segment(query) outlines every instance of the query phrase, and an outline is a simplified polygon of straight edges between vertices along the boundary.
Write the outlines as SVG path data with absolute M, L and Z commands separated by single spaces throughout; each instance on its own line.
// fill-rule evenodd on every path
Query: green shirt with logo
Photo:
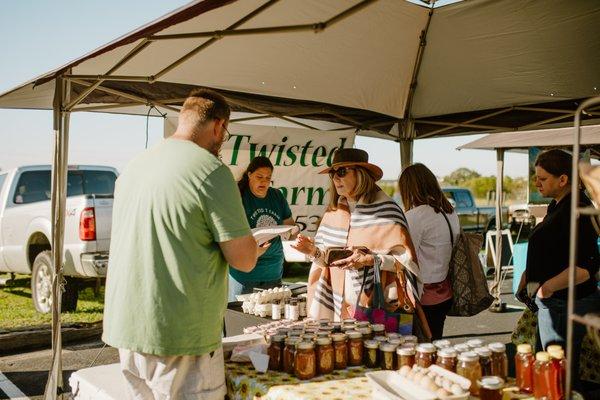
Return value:
M 113 218 L 105 301 L 103 341 L 111 346 L 154 355 L 197 355 L 211 352 L 220 346 L 223 318 L 227 302 L 227 283 L 228 267 L 218 243 L 249 235 L 250 231 L 237 186 L 229 169 L 211 153 L 189 141 L 167 139 L 132 160 L 117 180 L 113 209 Z

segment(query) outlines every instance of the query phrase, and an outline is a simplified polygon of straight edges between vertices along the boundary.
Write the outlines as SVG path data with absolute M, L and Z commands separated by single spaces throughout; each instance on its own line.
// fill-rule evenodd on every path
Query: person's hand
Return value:
M 375 260 L 373 254 L 367 253 L 363 250 L 358 249 L 354 249 L 352 255 L 344 259 L 339 260 L 332 263 L 330 265 L 344 269 L 360 269 L 369 266 L 373 266 Z
M 311 238 L 301 234 L 298 234 L 296 241 L 291 247 L 306 255 L 312 256 L 316 250 L 316 246 Z
M 263 244 L 258 246 L 257 254 L 257 258 L 262 256 L 268 249 L 270 247 L 271 243 L 269 241 L 264 243 Z
M 544 284 L 540 286 L 536 294 L 537 297 L 541 299 L 543 299 L 551 297 L 553 295 L 554 291 L 547 286 L 549 285 Z

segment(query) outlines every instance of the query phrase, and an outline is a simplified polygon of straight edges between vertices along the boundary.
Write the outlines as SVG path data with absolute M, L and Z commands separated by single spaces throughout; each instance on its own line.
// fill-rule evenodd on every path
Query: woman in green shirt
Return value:
M 243 175 L 238 184 L 247 218 L 252 229 L 280 225 L 294 225 L 291 210 L 283 194 L 278 190 L 270 187 L 274 167 L 268 158 L 260 156 L 252 160 Z M 229 269 L 229 301 L 236 301 L 235 295 L 252 293 L 254 287 L 266 289 L 280 286 L 283 272 L 283 264 L 284 260 L 283 247 L 280 238 L 274 238 L 265 253 L 259 257 L 255 268 L 250 272 L 243 272 L 233 269 Z

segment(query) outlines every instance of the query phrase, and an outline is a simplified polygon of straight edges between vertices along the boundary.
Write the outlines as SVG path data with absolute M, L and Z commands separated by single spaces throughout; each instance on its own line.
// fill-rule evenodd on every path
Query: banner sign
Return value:
M 283 193 L 290 206 L 294 219 L 305 234 L 314 235 L 329 200 L 329 175 L 318 175 L 319 171 L 331 165 L 333 154 L 338 148 L 350 147 L 354 145 L 355 132 L 351 130 L 339 131 L 320 131 L 303 129 L 230 123 L 228 129 L 232 136 L 223 146 L 221 153 L 222 161 L 230 167 L 236 180 L 240 179 L 251 160 L 257 156 L 267 156 L 274 166 L 271 185 Z

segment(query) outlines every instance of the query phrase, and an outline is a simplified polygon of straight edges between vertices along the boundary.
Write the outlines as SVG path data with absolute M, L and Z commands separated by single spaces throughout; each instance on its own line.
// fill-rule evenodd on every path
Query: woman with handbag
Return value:
M 340 149 L 335 153 L 331 167 L 319 172 L 329 174 L 331 179 L 330 204 L 324 215 L 314 240 L 300 234 L 294 247 L 301 252 L 312 257 L 313 261 L 309 275 L 308 304 L 310 318 L 325 318 L 337 321 L 346 318 L 367 319 L 385 324 L 388 331 L 406 331 L 406 326 L 412 323 L 412 314 L 416 311 L 419 316 L 418 299 L 420 295 L 419 269 L 415 261 L 415 253 L 404 214 L 399 206 L 377 186 L 376 181 L 382 178 L 383 172 L 379 167 L 368 162 L 368 153 L 358 149 Z M 327 250 L 333 247 L 340 247 L 353 250 L 341 258 L 335 261 L 335 253 Z M 373 307 L 377 308 L 377 312 L 371 312 Z M 381 296 L 385 299 L 382 305 Z
M 446 198 L 435 176 L 425 165 L 418 163 L 405 168 L 400 176 L 398 184 L 405 210 L 411 236 L 415 247 L 424 288 L 423 294 L 420 299 L 425 314 L 431 331 L 433 340 L 442 339 L 446 316 L 452 305 L 452 296 L 451 283 L 449 277 L 449 267 L 453 246 L 457 239 L 460 231 L 459 219 L 450 203 Z
M 578 370 L 581 346 L 586 328 L 580 324 L 574 324 L 573 334 L 571 343 L 566 343 L 568 279 L 570 232 L 571 182 L 572 156 L 561 150 L 555 149 L 540 153 L 535 163 L 536 179 L 536 187 L 542 195 L 553 199 L 548 206 L 547 213 L 542 222 L 533 229 L 529 239 L 526 267 L 519 286 L 519 298 L 526 301 L 528 296 L 532 296 L 538 309 L 537 313 L 538 331 L 540 342 L 538 348 L 545 349 L 551 344 L 569 345 L 573 348 L 572 369 L 575 389 L 579 388 L 579 375 Z M 595 276 L 598 270 L 600 260 L 597 242 L 598 236 L 589 218 L 582 215 L 579 220 L 577 239 L 577 251 L 575 281 L 575 312 L 580 315 L 600 311 L 600 297 Z M 584 192 L 579 192 L 579 206 L 590 206 L 591 202 Z

